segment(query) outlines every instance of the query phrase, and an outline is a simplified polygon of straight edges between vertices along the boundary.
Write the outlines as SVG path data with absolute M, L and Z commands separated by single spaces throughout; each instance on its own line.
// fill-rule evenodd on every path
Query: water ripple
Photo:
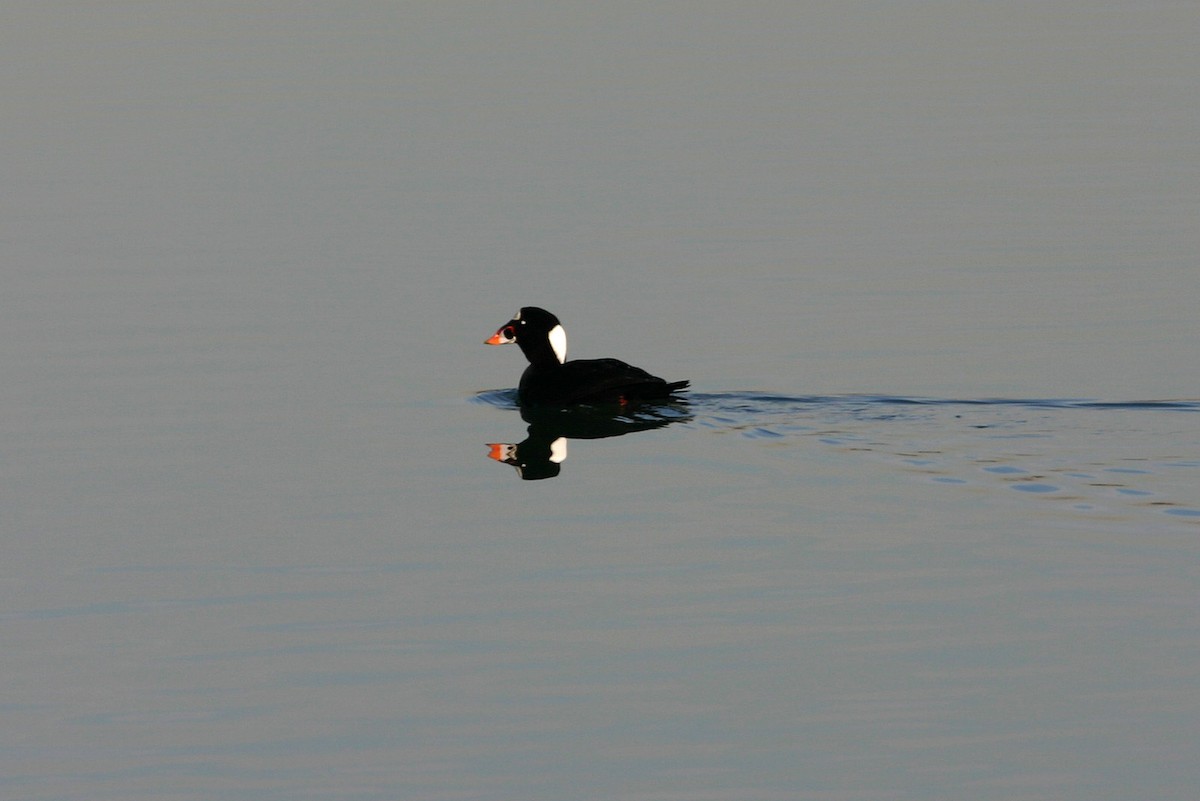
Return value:
M 697 403 L 712 404 L 722 408 L 736 408 L 760 411 L 773 411 L 786 406 L 794 410 L 799 407 L 863 408 L 872 410 L 879 414 L 890 414 L 889 407 L 1020 407 L 1035 409 L 1155 410 L 1200 413 L 1200 399 L 1109 401 L 1064 398 L 1056 399 L 1004 398 L 956 399 L 866 394 L 819 396 L 794 396 L 752 392 L 726 392 L 722 393 L 691 393 L 688 397 Z
M 1017 398 L 947 399 L 878 395 L 794 396 L 739 392 L 690 394 L 695 426 L 738 433 L 751 440 L 807 437 L 833 449 L 870 455 L 939 485 L 987 485 L 1060 504 L 1076 513 L 1115 516 L 1114 508 L 1169 514 L 1174 520 L 1200 523 L 1200 501 L 1194 488 L 1200 486 L 1200 461 L 1191 456 L 1200 450 L 1200 430 L 1188 415 L 1200 412 L 1200 399 L 1115 401 Z

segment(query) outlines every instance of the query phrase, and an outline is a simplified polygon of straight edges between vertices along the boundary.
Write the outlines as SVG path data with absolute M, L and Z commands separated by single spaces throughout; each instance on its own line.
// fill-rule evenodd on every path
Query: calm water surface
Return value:
M 1200 349 L 1198 343 L 1200 147 L 1194 7 L 1171 3 L 733 5 L 322 8 L 267 2 L 247 5 L 115 4 L 69 12 L 45 3 L 3 13 L 0 82 L 7 106 L 0 236 L 5 290 L 0 326 L 0 799 L 583 799 L 670 800 L 1193 799 L 1200 772 Z M 521 354 L 480 344 L 522 304 L 543 304 L 564 319 L 574 357 L 616 356 L 695 387 L 684 404 L 527 421 L 511 401 Z M 522 471 L 488 458 L 495 444 L 515 445 Z

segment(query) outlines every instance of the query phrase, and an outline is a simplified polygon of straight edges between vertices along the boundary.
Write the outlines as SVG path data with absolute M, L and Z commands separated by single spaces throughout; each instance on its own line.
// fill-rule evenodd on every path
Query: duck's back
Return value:
M 541 405 L 559 405 L 583 403 L 625 402 L 669 397 L 672 392 L 685 389 L 689 381 L 670 382 L 617 359 L 576 360 L 554 365 L 530 365 L 522 376 L 519 387 L 521 403 Z

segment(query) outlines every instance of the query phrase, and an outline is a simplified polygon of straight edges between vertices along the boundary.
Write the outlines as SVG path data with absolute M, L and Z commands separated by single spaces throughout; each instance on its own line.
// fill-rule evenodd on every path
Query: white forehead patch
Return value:
M 513 320 L 517 320 L 519 321 L 521 319 L 520 310 L 518 310 L 518 312 L 514 315 Z
M 560 437 L 551 443 L 550 449 L 551 453 L 549 459 L 552 463 L 560 464 L 567 459 L 567 444 L 568 440 L 564 437 Z
M 566 362 L 567 348 L 567 341 L 565 331 L 561 325 L 555 325 L 550 331 L 548 335 L 549 341 L 560 364 Z

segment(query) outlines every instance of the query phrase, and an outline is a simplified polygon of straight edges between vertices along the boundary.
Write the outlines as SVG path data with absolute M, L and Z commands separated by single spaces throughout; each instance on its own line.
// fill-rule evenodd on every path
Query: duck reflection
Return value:
M 538 480 L 557 477 L 568 454 L 567 441 L 574 439 L 603 439 L 660 428 L 692 419 L 686 399 L 675 399 L 663 403 L 598 407 L 582 406 L 559 410 L 521 406 L 520 411 L 522 418 L 528 424 L 528 436 L 520 443 L 489 443 L 489 458 L 513 466 L 522 480 Z

